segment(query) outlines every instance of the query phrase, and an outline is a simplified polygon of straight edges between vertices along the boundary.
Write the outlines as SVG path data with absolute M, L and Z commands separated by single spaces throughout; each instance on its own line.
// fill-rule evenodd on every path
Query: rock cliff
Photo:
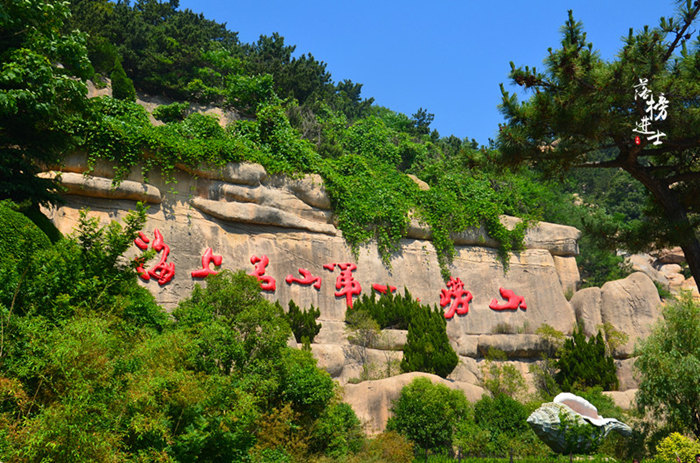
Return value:
M 62 233 L 70 233 L 77 223 L 81 207 L 105 221 L 122 218 L 140 200 L 149 206 L 143 237 L 151 243 L 158 229 L 169 251 L 166 259 L 162 250 L 151 266 L 161 259 L 175 267 L 173 279 L 161 285 L 155 278 L 142 282 L 163 306 L 170 310 L 197 285 L 206 281 L 190 274 L 203 267 L 203 257 L 209 247 L 213 256 L 221 256 L 221 269 L 252 271 L 256 268 L 274 283 L 274 290 L 263 291 L 267 298 L 279 301 L 285 307 L 291 298 L 301 307 L 319 307 L 322 329 L 311 348 L 322 367 L 344 384 L 359 374 L 350 354 L 344 322 L 348 301 L 358 296 L 337 295 L 341 278 L 356 280 L 364 295 L 372 291 L 372 284 L 392 285 L 431 305 L 439 303 L 441 290 L 445 288 L 428 230 L 415 220 L 401 244 L 401 251 L 391 256 L 390 267 L 384 266 L 374 246 L 363 247 L 355 258 L 334 223 L 330 200 L 318 175 L 295 179 L 268 175 L 260 165 L 242 163 L 216 168 L 191 169 L 180 165 L 173 173 L 174 184 L 155 171 L 146 182 L 139 172 L 133 172 L 117 187 L 112 186 L 113 168 L 100 162 L 87 174 L 86 157 L 78 153 L 67 158 L 64 165 L 41 175 L 59 176 L 67 189 L 63 206 L 45 211 Z M 630 282 L 577 293 L 571 305 L 564 294 L 573 292 L 579 279 L 575 262 L 579 232 L 571 227 L 541 222 L 526 232 L 524 251 L 509 254 L 509 269 L 505 272 L 492 239 L 481 229 L 473 229 L 455 236 L 456 256 L 449 270 L 473 296 L 468 313 L 447 320 L 447 334 L 461 361 L 450 378 L 457 386 L 477 398 L 481 393 L 479 364 L 490 347 L 500 349 L 527 375 L 527 364 L 537 361 L 544 346 L 534 331 L 544 323 L 569 335 L 578 317 L 590 331 L 606 320 L 629 334 L 644 334 L 657 314 L 658 301 L 644 291 L 655 286 L 642 274 L 633 275 Z M 394 398 L 396 387 L 360 385 L 345 389 L 351 404 L 355 396 L 387 405 L 391 402 L 372 395 Z M 527 308 L 495 310 L 488 307 L 493 299 L 502 304 L 501 287 L 523 297 Z M 374 416 L 356 401 L 353 405 L 360 416 L 377 430 L 383 427 L 386 411 Z M 378 350 L 370 355 L 379 364 L 400 360 L 401 351 Z M 405 332 L 393 332 L 388 347 L 393 349 L 405 342 Z M 320 285 L 301 284 L 303 270 L 320 279 Z M 629 357 L 634 339 L 620 350 L 620 359 Z M 512 228 L 518 219 L 502 217 L 503 223 Z M 128 258 L 143 252 L 135 245 Z M 634 387 L 634 381 L 626 377 L 624 385 Z

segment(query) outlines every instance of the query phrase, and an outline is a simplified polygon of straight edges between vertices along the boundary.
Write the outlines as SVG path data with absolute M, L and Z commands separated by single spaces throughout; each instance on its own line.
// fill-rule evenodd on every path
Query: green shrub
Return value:
M 327 407 L 315 423 L 312 431 L 310 448 L 315 452 L 336 458 L 345 455 L 358 452 L 362 447 L 364 440 L 361 424 L 351 407 L 347 403 L 339 402 Z
M 32 255 L 36 250 L 46 248 L 51 244 L 47 235 L 43 232 L 26 216 L 12 208 L 12 203 L 5 201 L 0 201 L 0 230 L 2 230 L 0 237 L 0 255 L 3 261 L 22 259 L 26 258 Z
M 504 435 L 509 438 L 515 437 L 529 430 L 526 420 L 529 415 L 526 407 L 516 400 L 504 394 L 499 394 L 492 398 L 485 395 L 478 401 L 474 404 L 474 410 L 475 422 L 479 427 L 488 431 L 494 436 Z
M 393 430 L 402 434 L 419 448 L 425 451 L 439 452 L 451 450 L 454 431 L 462 421 L 473 421 L 473 410 L 461 390 L 453 390 L 443 385 L 433 383 L 427 378 L 419 377 L 403 388 L 399 397 L 394 403 L 391 409 L 393 415 L 387 423 L 387 430 Z
M 492 348 L 490 348 L 486 356 L 486 360 L 481 368 L 484 388 L 494 396 L 504 394 L 514 398 L 518 397 L 527 391 L 527 386 L 524 378 L 518 369 L 511 364 L 506 363 L 507 357 L 505 352 Z
M 316 308 L 312 305 L 309 309 L 302 310 L 295 304 L 293 300 L 289 300 L 289 309 L 286 315 L 293 333 L 297 342 L 307 344 L 313 343 L 315 337 L 320 331 L 322 324 L 316 322 L 320 314 L 320 310 Z
M 120 60 L 116 60 L 112 71 L 110 75 L 110 78 L 112 82 L 112 94 L 113 98 L 121 100 L 132 101 L 136 101 L 136 95 L 134 86 L 132 80 L 128 78 L 123 68 Z
M 401 368 L 402 372 L 421 371 L 434 374 L 446 378 L 457 365 L 459 360 L 450 343 L 446 331 L 446 321 L 442 311 L 436 307 L 432 309 L 428 306 L 418 305 L 413 308 L 410 318 L 406 343 L 404 347 Z
M 657 459 L 665 463 L 677 463 L 677 457 L 683 463 L 691 463 L 695 462 L 694 456 L 700 452 L 700 443 L 675 431 L 662 440 L 656 447 Z
M 152 113 L 153 117 L 165 123 L 182 121 L 185 117 L 189 108 L 189 103 L 185 102 L 176 102 L 168 105 L 162 105 L 155 108 Z
M 403 296 L 399 294 L 395 295 L 388 291 L 377 299 L 374 291 L 370 296 L 364 295 L 353 304 L 353 311 L 366 311 L 378 324 L 381 329 L 389 328 L 396 329 L 408 329 L 409 321 L 411 315 L 421 303 L 412 298 L 408 290 L 405 290 Z
M 601 386 L 604 390 L 614 390 L 619 385 L 613 358 L 606 354 L 606 346 L 601 332 L 587 341 L 581 329 L 576 327 L 571 338 L 566 340 L 560 352 L 560 357 L 557 363 L 558 371 L 554 377 L 563 391 L 570 391 L 575 388 L 582 389 L 589 387 Z
M 119 54 L 116 47 L 106 39 L 103 37 L 98 36 L 94 37 L 91 37 L 87 44 L 88 52 L 88 57 L 93 67 L 95 72 L 105 75 L 109 74 L 113 69 L 116 62 L 120 60 Z

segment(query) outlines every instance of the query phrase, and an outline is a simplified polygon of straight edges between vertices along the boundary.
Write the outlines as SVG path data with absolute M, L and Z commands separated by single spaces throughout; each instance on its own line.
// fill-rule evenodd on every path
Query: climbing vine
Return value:
M 356 256 L 362 246 L 374 242 L 384 263 L 389 266 L 393 255 L 400 251 L 400 240 L 405 237 L 412 217 L 430 228 L 443 277 L 449 278 L 448 267 L 455 254 L 453 236 L 470 228 L 483 226 L 488 235 L 499 243 L 499 253 L 503 264 L 507 269 L 509 252 L 521 249 L 526 221 L 510 230 L 501 223 L 500 216 L 506 213 L 517 214 L 524 209 L 513 202 L 528 185 L 494 184 L 493 174 L 462 167 L 456 159 L 446 160 L 437 146 L 426 138 L 412 136 L 393 127 L 395 122 L 385 111 L 369 117 L 344 127 L 325 123 L 332 111 L 328 108 L 317 120 L 319 141 L 316 146 L 302 137 L 292 125 L 285 111 L 285 102 L 267 96 L 257 103 L 256 118 L 235 120 L 223 128 L 216 117 L 188 111 L 181 103 L 153 113 L 167 123 L 153 125 L 145 109 L 136 103 L 104 97 L 91 99 L 89 117 L 78 121 L 73 129 L 81 147 L 87 151 L 90 167 L 100 158 L 115 164 L 115 183 L 123 180 L 133 168 L 141 167 L 145 179 L 154 168 L 160 168 L 167 182 L 174 180 L 173 172 L 177 165 L 199 166 L 206 165 L 220 166 L 230 162 L 250 161 L 260 163 L 271 174 L 288 174 L 319 173 L 324 179 L 340 229 Z M 430 189 L 420 189 L 415 182 L 400 170 L 409 166 L 430 185 Z M 328 140 L 333 140 L 333 151 L 319 150 L 319 146 L 328 146 Z M 332 153 L 324 159 L 318 151 Z

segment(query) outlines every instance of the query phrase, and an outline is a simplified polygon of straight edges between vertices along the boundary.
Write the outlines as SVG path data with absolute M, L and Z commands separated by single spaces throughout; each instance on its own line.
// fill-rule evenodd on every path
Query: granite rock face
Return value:
M 335 263 L 352 263 L 358 267 L 351 275 L 360 283 L 364 294 L 371 290 L 372 284 L 393 284 L 401 292 L 407 287 L 412 295 L 431 305 L 439 302 L 441 289 L 445 288 L 434 251 L 429 241 L 409 238 L 402 240 L 401 252 L 392 256 L 390 269 L 383 265 L 375 248 L 367 245 L 355 259 L 334 223 L 328 196 L 318 175 L 295 179 L 268 175 L 260 165 L 246 163 L 232 164 L 218 168 L 174 170 L 175 187 L 168 185 L 155 171 L 150 174 L 148 185 L 136 170 L 116 189 L 111 186 L 108 165 L 98 162 L 88 177 L 80 174 L 87 171 L 87 160 L 78 153 L 66 160 L 64 177 L 73 182 L 88 178 L 93 189 L 70 188 L 65 206 L 47 212 L 62 232 L 70 232 L 77 223 L 79 208 L 87 207 L 104 221 L 122 218 L 140 197 L 113 194 L 125 185 L 153 193 L 160 201 L 151 202 L 144 233 L 150 237 L 157 227 L 171 251 L 168 260 L 176 265 L 175 279 L 162 287 L 152 281 L 144 284 L 166 308 L 173 308 L 177 301 L 187 296 L 195 284 L 203 281 L 190 276 L 190 272 L 201 267 L 201 258 L 208 247 L 223 258 L 222 268 L 252 272 L 251 257 L 266 255 L 270 260 L 265 273 L 276 280 L 276 290 L 265 294 L 270 300 L 279 300 L 284 306 L 291 298 L 301 307 L 313 305 L 320 308 L 324 342 L 344 342 L 344 334 L 334 329 L 333 322 L 342 324 L 346 308 L 345 296 L 335 296 L 339 267 L 331 272 L 323 265 Z M 510 254 L 510 269 L 505 273 L 496 249 L 490 247 L 482 230 L 473 230 L 469 241 L 486 245 L 458 245 L 451 273 L 462 280 L 473 296 L 468 314 L 448 320 L 448 336 L 455 341 L 463 336 L 489 334 L 499 325 L 539 327 L 543 322 L 569 334 L 575 322 L 574 312 L 564 297 L 553 255 L 576 251 L 577 229 L 542 223 L 527 234 L 525 251 Z M 499 287 L 508 288 L 525 297 L 527 309 L 495 311 L 488 307 L 492 298 L 500 299 Z M 322 278 L 321 289 L 286 282 L 287 275 L 301 279 L 300 268 Z M 516 219 L 504 218 L 504 222 L 514 224 Z M 95 193 L 101 188 L 105 194 Z
M 322 328 L 311 347 L 319 365 L 346 387 L 346 397 L 371 429 L 382 430 L 392 398 L 418 373 L 353 384 L 361 375 L 395 375 L 407 332 L 387 329 L 378 344 L 359 355 L 349 342 L 344 320 L 348 309 L 346 295 L 337 295 L 336 283 L 342 270 L 336 264 L 353 264 L 357 268 L 348 272 L 361 286 L 363 295 L 371 292 L 373 284 L 394 284 L 400 293 L 407 289 L 425 304 L 438 305 L 444 284 L 427 228 L 414 220 L 399 252 L 391 256 L 391 267 L 384 266 L 374 246 L 365 246 L 355 258 L 337 228 L 328 195 L 319 176 L 312 175 L 294 179 L 269 175 L 260 165 L 245 163 L 195 169 L 179 165 L 173 172 L 175 186 L 155 171 L 145 181 L 138 168 L 116 187 L 112 185 L 113 168 L 100 160 L 88 170 L 86 155 L 77 152 L 46 176 L 61 171 L 64 184 L 68 187 L 65 205 L 45 211 L 62 233 L 70 233 L 77 224 L 81 207 L 105 222 L 122 219 L 138 200 L 148 202 L 148 219 L 143 231 L 150 238 L 158 228 L 170 250 L 167 261 L 175 264 L 175 277 L 162 287 L 155 281 L 141 282 L 168 311 L 189 295 L 195 284 L 206 285 L 206 280 L 192 277 L 190 272 L 202 268 L 202 257 L 208 247 L 223 259 L 220 269 L 253 271 L 252 256 L 269 258 L 264 274 L 275 279 L 275 291 L 263 291 L 264 296 L 285 306 L 291 298 L 301 307 L 319 307 Z M 611 320 L 620 329 L 634 328 L 638 314 L 645 312 L 644 324 L 654 316 L 652 309 L 616 286 L 600 289 L 592 303 L 581 290 L 569 304 L 563 294 L 575 290 L 579 279 L 574 257 L 578 251 L 579 230 L 561 225 L 541 223 L 526 232 L 524 251 L 509 254 L 509 271 L 504 271 L 495 243 L 482 229 L 471 229 L 456 236 L 456 254 L 449 273 L 461 280 L 473 296 L 468 313 L 448 319 L 446 331 L 453 347 L 460 356 L 460 363 L 448 380 L 438 379 L 466 392 L 471 401 L 481 398 L 481 362 L 488 349 L 500 349 L 529 381 L 528 368 L 546 347 L 534 332 L 545 323 L 569 335 L 578 318 L 593 331 L 600 322 Z M 493 298 L 503 304 L 499 289 L 506 288 L 525 298 L 527 309 L 492 310 L 489 306 Z M 322 281 L 319 289 L 292 281 L 302 277 L 300 270 L 307 270 Z M 501 217 L 506 227 L 515 227 L 519 219 Z M 125 257 L 133 258 L 142 252 L 134 246 Z M 602 309 L 604 301 L 616 310 Z M 640 281 L 633 288 L 645 286 Z M 587 308 L 579 309 L 584 300 Z

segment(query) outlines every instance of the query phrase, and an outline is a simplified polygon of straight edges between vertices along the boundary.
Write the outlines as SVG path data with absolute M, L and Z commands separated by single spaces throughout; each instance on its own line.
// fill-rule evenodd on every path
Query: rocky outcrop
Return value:
M 102 161 L 89 168 L 85 154 L 75 153 L 62 166 L 64 184 L 71 190 L 65 206 L 45 211 L 63 233 L 69 232 L 76 226 L 81 207 L 105 222 L 123 217 L 137 199 L 149 202 L 148 217 L 144 232 L 150 238 L 158 228 L 170 250 L 167 260 L 175 265 L 175 278 L 162 286 L 155 281 L 142 282 L 166 308 L 172 309 L 180 299 L 188 296 L 195 284 L 206 284 L 206 280 L 191 277 L 191 271 L 201 268 L 202 256 L 208 247 L 222 258 L 222 269 L 253 271 L 252 256 L 269 258 L 264 274 L 275 279 L 275 291 L 263 291 L 264 296 L 285 306 L 291 298 L 301 307 L 318 306 L 322 328 L 310 348 L 320 365 L 357 397 L 353 405 L 374 431 L 383 429 L 391 400 L 397 397 L 399 389 L 419 373 L 396 376 L 406 338 L 406 330 L 386 330 L 372 348 L 363 350 L 349 343 L 344 321 L 347 308 L 346 295 L 337 295 L 341 263 L 357 266 L 343 277 L 354 279 L 366 295 L 375 283 L 395 285 L 400 293 L 407 289 L 425 304 L 438 305 L 442 290 L 446 290 L 427 228 L 414 220 L 399 252 L 392 255 L 389 268 L 383 264 L 374 246 L 364 247 L 354 256 L 335 225 L 330 199 L 319 176 L 313 175 L 296 178 L 268 175 L 260 165 L 244 163 L 194 169 L 179 165 L 167 180 L 158 172 L 151 172 L 146 180 L 139 170 L 132 173 L 116 188 L 111 184 L 112 167 Z M 448 319 L 446 330 L 451 343 L 461 360 L 449 380 L 436 380 L 465 391 L 472 400 L 480 399 L 483 358 L 490 349 L 505 351 L 508 361 L 533 384 L 528 369 L 547 347 L 534 331 L 545 323 L 568 335 L 579 317 L 590 331 L 609 319 L 619 329 L 635 328 L 633 318 L 646 310 L 641 302 L 614 287 L 599 289 L 591 303 L 585 290 L 575 294 L 571 306 L 563 294 L 576 288 L 579 278 L 575 263 L 579 233 L 575 228 L 541 222 L 527 231 L 524 250 L 509 254 L 509 269 L 505 271 L 494 241 L 479 227 L 456 235 L 456 255 L 449 270 L 472 295 L 468 313 Z M 495 310 L 489 307 L 492 299 L 502 302 L 501 287 L 524 297 L 526 308 Z M 286 280 L 288 276 L 299 278 L 301 268 L 322 279 L 320 289 Z M 359 378 L 388 376 L 392 378 L 350 384 Z M 503 223 L 512 229 L 519 220 L 502 216 Z M 630 312 L 622 306 L 633 299 L 635 309 Z M 132 258 L 142 251 L 134 247 L 126 257 Z M 602 308 L 604 303 L 618 308 L 609 313 Z M 603 301 L 603 294 L 617 294 Z M 627 284 L 632 294 L 639 289 Z
M 571 305 L 575 312 L 576 318 L 584 333 L 588 337 L 593 336 L 597 334 L 603 324 L 601 312 L 601 290 L 597 287 L 590 287 L 577 291 L 570 301 Z
M 98 198 L 117 200 L 122 199 L 158 204 L 162 201 L 160 190 L 152 185 L 126 180 L 117 185 L 113 185 L 112 180 L 106 178 L 69 172 L 46 172 L 39 175 L 45 178 L 58 178 L 61 184 L 66 190 L 65 194 L 77 195 Z
M 653 281 L 666 288 L 670 287 L 666 275 L 659 271 L 654 266 L 654 261 L 655 259 L 648 254 L 641 253 L 639 254 L 634 254 L 626 257 L 626 261 L 631 267 L 634 272 L 641 272 L 645 274 Z
M 617 330 L 627 334 L 628 342 L 615 350 L 614 355 L 618 358 L 625 358 L 632 355 L 636 341 L 645 338 L 651 333 L 653 325 L 659 318 L 661 314 L 661 302 L 656 288 L 653 283 L 644 273 L 636 272 L 622 280 L 618 280 L 605 283 L 601 289 L 601 299 L 600 312 L 603 323 L 609 323 Z
M 588 288 L 578 291 L 570 301 L 587 337 L 597 334 L 603 324 L 608 323 L 628 336 L 628 342 L 617 348 L 613 355 L 618 358 L 627 358 L 633 353 L 636 340 L 650 335 L 653 324 L 660 316 L 661 301 L 656 288 L 650 278 L 643 273 L 636 272 L 624 279 L 605 283 L 601 288 Z

